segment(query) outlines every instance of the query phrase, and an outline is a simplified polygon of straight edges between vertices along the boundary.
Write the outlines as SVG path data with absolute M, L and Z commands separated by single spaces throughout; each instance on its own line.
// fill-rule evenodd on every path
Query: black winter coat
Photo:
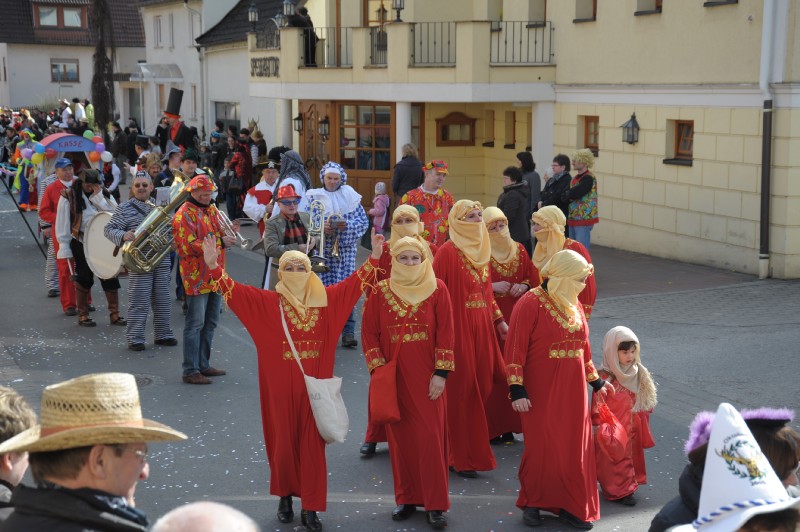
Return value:
M 529 212 L 530 206 L 529 193 L 529 186 L 527 182 L 522 181 L 503 187 L 504 192 L 498 197 L 497 206 L 506 216 L 508 220 L 510 236 L 515 242 L 524 243 L 530 241 L 531 237 L 529 222 Z
M 392 179 L 392 187 L 396 200 L 399 202 L 402 197 L 409 191 L 420 186 L 424 178 L 422 163 L 417 159 L 411 156 L 405 156 L 395 166 Z
M 569 200 L 567 196 L 572 178 L 569 172 L 563 172 L 555 176 L 553 176 L 546 184 L 541 193 L 541 198 L 542 206 L 554 205 L 560 208 L 567 219 L 568 218 L 569 210 Z
M 692 523 L 697 517 L 699 508 L 700 491 L 703 473 L 703 467 L 698 468 L 689 463 L 684 469 L 679 479 L 679 495 L 668 502 L 652 520 L 649 532 L 664 532 L 673 526 Z

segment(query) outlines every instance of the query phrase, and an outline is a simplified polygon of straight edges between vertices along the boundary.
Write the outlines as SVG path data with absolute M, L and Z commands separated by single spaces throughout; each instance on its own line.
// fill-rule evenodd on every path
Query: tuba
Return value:
M 163 207 L 154 207 L 136 230 L 134 234 L 134 240 L 125 243 L 121 248 L 123 263 L 128 271 L 142 274 L 152 272 L 172 250 L 174 239 L 172 227 L 172 216 L 171 212 L 178 208 L 186 199 L 189 193 L 186 189 L 190 178 L 179 170 L 172 170 L 174 177 L 170 190 L 170 203 Z

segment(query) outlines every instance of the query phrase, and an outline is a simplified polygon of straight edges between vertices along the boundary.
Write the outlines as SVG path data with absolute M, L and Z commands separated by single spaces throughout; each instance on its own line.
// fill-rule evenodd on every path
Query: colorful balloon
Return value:
M 95 134 L 93 131 L 89 130 L 88 130 L 83 133 L 83 137 L 90 140 L 95 136 Z
M 34 153 L 31 158 L 32 163 L 37 165 L 41 163 L 42 162 L 44 158 L 44 154 L 40 153 Z
M 106 163 L 110 163 L 113 159 L 113 155 L 108 151 L 103 151 L 101 154 L 101 160 Z
M 21 154 L 24 160 L 25 159 L 30 160 L 32 155 L 33 155 L 33 150 L 30 148 L 26 148 L 21 151 Z
M 98 135 L 94 135 L 91 139 L 95 144 L 99 144 L 103 142 L 103 141 L 102 137 Z
M 101 142 L 96 144 L 95 151 L 102 154 L 105 150 L 105 145 Z
M 91 162 L 96 162 L 100 160 L 101 154 L 95 151 L 96 152 L 90 152 L 89 151 L 88 156 Z
M 34 144 L 34 149 L 35 153 L 41 154 L 45 153 L 46 148 L 43 144 L 39 143 Z
M 57 153 L 55 149 L 51 148 L 47 148 L 45 151 L 45 155 L 48 159 L 52 159 L 56 157 Z

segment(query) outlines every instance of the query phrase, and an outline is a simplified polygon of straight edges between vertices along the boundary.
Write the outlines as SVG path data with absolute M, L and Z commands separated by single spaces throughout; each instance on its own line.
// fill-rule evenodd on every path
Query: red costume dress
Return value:
M 590 319 L 597 294 L 597 289 L 595 276 L 593 272 L 586 280 L 586 286 L 583 291 L 579 294 L 578 299 L 582 306 L 587 320 Z M 589 253 L 582 244 L 574 240 L 567 238 L 564 243 L 562 250 L 573 250 L 585 258 L 588 263 L 592 263 Z M 534 286 L 540 286 L 543 280 L 537 268 L 532 265 L 531 279 Z
M 421 222 L 424 224 L 425 230 L 422 235 L 426 240 L 440 247 L 449 239 L 449 226 L 448 215 L 455 202 L 453 196 L 442 188 L 434 193 L 426 193 L 421 186 L 407 192 L 401 200 L 401 204 L 411 205 L 418 210 Z
M 408 504 L 422 506 L 428 511 L 445 511 L 449 510 L 446 426 L 446 395 L 433 401 L 427 396 L 433 370 L 454 371 L 453 358 L 454 333 L 450 297 L 446 285 L 439 279 L 434 293 L 418 305 L 408 305 L 391 291 L 388 279 L 378 283 L 378 291 L 367 299 L 363 313 L 362 340 L 369 372 L 391 360 L 397 352 L 397 394 L 401 420 L 396 423 L 384 425 L 388 438 L 394 483 L 396 505 Z M 461 398 L 455 395 L 454 402 L 460 402 Z
M 618 462 L 613 462 L 599 447 L 595 439 L 595 451 L 597 470 L 597 477 L 606 498 L 610 500 L 621 499 L 635 492 L 640 484 L 647 484 L 644 450 L 655 445 L 649 426 L 650 412 L 631 412 L 636 400 L 636 395 L 622 385 L 607 372 L 601 371 L 599 375 L 613 386 L 615 393 L 606 395 L 605 402 L 611 411 L 625 429 L 629 437 L 624 457 Z M 600 424 L 600 418 L 597 412 L 598 403 L 593 396 L 592 407 L 592 424 L 596 426 Z
M 495 384 L 487 404 L 489 434 L 492 438 L 509 432 L 521 433 L 522 429 L 519 414 L 512 409 L 504 372 L 501 379 L 495 379 Z M 530 287 L 533 267 L 530 257 L 522 244 L 517 243 L 518 251 L 517 257 L 506 264 L 501 264 L 493 258 L 490 261 L 491 283 L 506 281 L 512 284 L 526 284 Z M 504 317 L 510 319 L 513 310 L 519 299 L 507 294 L 502 295 L 495 293 L 495 299 Z M 497 340 L 502 353 L 504 349 L 505 342 L 497 335 Z
M 327 307 L 309 307 L 305 317 L 296 311 L 281 294 L 233 282 L 220 268 L 210 271 L 216 287 L 224 296 L 229 306 L 247 329 L 257 348 L 261 408 L 264 436 L 270 470 L 270 493 L 281 497 L 293 495 L 301 498 L 303 510 L 326 511 L 327 473 L 324 439 L 319 435 L 311 409 L 305 382 L 281 326 L 279 304 L 283 307 L 288 328 L 307 375 L 322 379 L 333 377 L 336 344 L 346 320 L 362 293 L 362 280 L 374 283 L 374 267 L 378 262 L 372 258 L 342 282 L 325 288 L 328 302 Z
M 439 248 L 433 265 L 436 277 L 444 282 L 451 295 L 454 323 L 460 328 L 455 341 L 455 363 L 458 370 L 448 380 L 448 434 L 450 450 L 450 465 L 459 471 L 487 471 L 496 468 L 496 462 L 489 443 L 486 406 L 496 374 L 503 375 L 502 357 L 495 335 L 495 323 L 502 320 L 503 316 L 493 296 L 488 265 L 477 272 L 472 264 L 452 242 L 448 241 Z
M 521 297 L 512 315 L 505 350 L 509 385 L 524 385 L 532 405 L 530 410 L 520 414 L 525 441 L 525 445 L 519 469 L 520 489 L 517 505 L 521 509 L 532 507 L 555 512 L 562 508 L 585 522 L 599 519 L 599 500 L 586 383 L 599 379 L 591 358 L 588 325 L 583 315 L 579 323 L 572 323 L 543 288 L 538 286 Z

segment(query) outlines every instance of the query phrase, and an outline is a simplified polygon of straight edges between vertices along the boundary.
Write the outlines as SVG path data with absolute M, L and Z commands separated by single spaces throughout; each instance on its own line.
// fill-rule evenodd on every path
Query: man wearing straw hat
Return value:
M 30 469 L 38 487 L 18 486 L 11 497 L 14 510 L 0 529 L 6 531 L 59 530 L 146 531 L 148 526 L 147 515 L 134 507 L 134 494 L 137 481 L 148 478 L 147 442 L 186 440 L 186 435 L 160 423 L 142 418 L 138 390 L 133 375 L 120 373 L 100 373 L 83 376 L 46 387 L 42 396 L 40 424 L 21 433 L 0 445 L 0 454 L 12 452 L 29 452 Z

